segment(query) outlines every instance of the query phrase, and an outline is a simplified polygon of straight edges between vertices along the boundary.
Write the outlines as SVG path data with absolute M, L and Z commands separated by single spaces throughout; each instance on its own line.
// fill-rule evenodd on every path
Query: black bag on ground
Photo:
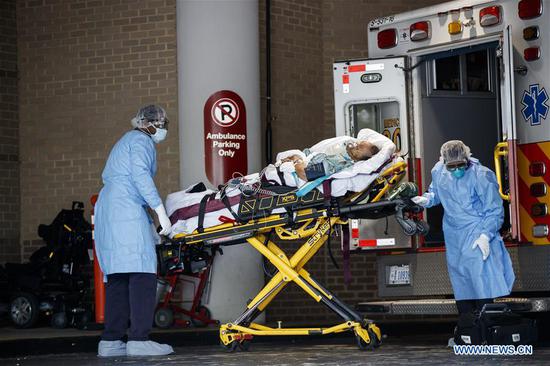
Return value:
M 466 313 L 464 314 L 460 314 L 458 320 L 456 328 L 455 326 L 454 340 L 457 345 L 478 345 L 483 343 L 482 330 L 480 323 L 479 316 L 474 313 Z
M 487 344 L 494 345 L 532 345 L 536 343 L 538 336 L 536 321 L 532 319 L 525 318 L 518 314 L 512 312 L 506 304 L 486 304 L 480 314 L 480 319 L 483 326 L 484 334 L 484 338 Z
M 480 313 L 469 313 L 460 315 L 455 329 L 454 340 L 457 345 L 477 345 L 481 344 L 496 345 L 533 345 L 536 343 L 538 336 L 536 321 L 531 319 L 525 318 L 518 314 L 512 312 L 506 304 L 502 303 L 486 304 Z

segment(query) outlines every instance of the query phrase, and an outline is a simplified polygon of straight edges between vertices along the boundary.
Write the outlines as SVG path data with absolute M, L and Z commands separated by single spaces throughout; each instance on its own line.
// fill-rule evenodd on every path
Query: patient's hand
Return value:
M 295 166 L 295 170 L 299 178 L 305 181 L 307 181 L 307 177 L 305 171 L 306 164 L 301 160 L 299 162 L 295 163 L 294 168 Z

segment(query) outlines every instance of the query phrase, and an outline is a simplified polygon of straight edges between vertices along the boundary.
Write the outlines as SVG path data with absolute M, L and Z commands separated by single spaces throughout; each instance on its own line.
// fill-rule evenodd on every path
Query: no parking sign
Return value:
M 215 186 L 225 183 L 236 173 L 243 175 L 247 175 L 247 149 L 246 126 L 246 109 L 243 100 L 237 93 L 227 90 L 222 90 L 211 95 L 206 102 L 204 108 L 204 135 L 205 157 L 205 171 L 209 181 Z

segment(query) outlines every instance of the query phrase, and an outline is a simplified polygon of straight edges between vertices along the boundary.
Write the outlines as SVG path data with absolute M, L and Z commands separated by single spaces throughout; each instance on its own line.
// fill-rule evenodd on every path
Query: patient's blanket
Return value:
M 242 192 L 238 187 L 229 185 L 221 193 L 208 189 L 196 193 L 195 184 L 185 190 L 168 195 L 166 202 L 166 208 L 173 225 L 171 234 L 182 233 L 191 233 L 196 230 L 199 225 L 199 213 L 202 201 L 203 210 L 207 213 L 202 217 L 202 227 L 207 228 L 234 220 L 234 215 L 238 210 Z M 368 160 L 356 162 L 353 166 L 338 172 L 330 176 L 331 196 L 336 197 L 341 197 L 349 191 L 358 192 L 365 190 L 376 178 L 381 169 L 403 159 L 394 155 L 396 147 L 388 138 L 370 129 L 362 129 L 358 134 L 357 139 L 369 141 L 378 147 L 379 152 Z M 301 155 L 306 163 L 317 153 L 325 153 L 345 140 L 349 140 L 350 136 L 341 136 L 321 141 L 310 148 L 307 157 L 301 150 L 290 150 L 277 154 L 277 163 L 267 166 L 262 172 L 246 176 L 242 180 L 249 184 L 258 183 L 262 180 L 272 181 L 282 185 L 299 188 L 308 183 L 298 178 L 294 171 L 293 163 L 280 163 L 283 158 L 293 155 Z M 276 209 L 273 213 L 285 212 L 281 209 Z M 322 185 L 316 188 L 322 192 Z M 202 199 L 209 194 L 209 199 Z

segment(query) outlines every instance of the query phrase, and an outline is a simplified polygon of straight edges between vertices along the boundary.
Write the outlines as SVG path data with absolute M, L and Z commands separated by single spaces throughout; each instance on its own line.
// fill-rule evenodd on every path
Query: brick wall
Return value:
M 292 148 L 302 148 L 322 139 L 334 136 L 334 120 L 332 63 L 338 59 L 367 57 L 367 26 L 369 21 L 377 17 L 401 12 L 443 2 L 439 0 L 420 0 L 415 2 L 403 0 L 372 0 L 298 1 L 272 0 L 272 52 L 273 82 L 273 115 L 276 119 L 273 124 L 274 152 Z M 343 300 L 351 305 L 376 298 L 377 294 L 376 253 L 368 253 L 351 256 L 352 282 L 348 285 L 343 284 L 343 272 L 333 267 L 326 246 L 306 267 L 311 274 Z M 332 321 L 337 318 L 321 305 L 316 303 L 295 285 L 289 285 L 280 297 L 276 298 L 267 311 L 268 320 L 274 321 L 279 320 L 294 322 L 311 321 Z M 342 264 L 339 238 L 332 244 L 337 263 Z M 265 33 L 262 26 L 262 38 Z
M 19 129 L 17 103 L 17 41 L 16 18 L 16 0 L 5 0 L 0 3 L 0 263 L 11 261 L 19 262 L 20 258 L 19 233 L 20 212 L 19 191 L 19 162 L 18 133 Z
M 20 83 L 20 129 L 21 189 L 21 234 L 24 260 L 41 243 L 36 232 L 38 223 L 49 223 L 60 209 L 70 207 L 72 200 L 84 201 L 89 213 L 89 198 L 101 188 L 100 175 L 111 147 L 124 132 L 130 129 L 130 119 L 141 105 L 148 103 L 158 103 L 165 107 L 170 118 L 177 122 L 177 92 L 175 0 L 112 0 L 106 1 L 29 0 L 18 2 L 17 12 Z M 178 189 L 179 161 L 177 123 L 173 123 L 166 141 L 158 146 L 158 158 L 159 168 L 156 180 L 161 196 Z
M 322 101 L 323 96 L 322 81 L 323 60 L 322 53 L 322 21 L 321 2 L 308 0 L 278 0 L 272 2 L 271 18 L 272 36 L 272 51 L 271 55 L 272 79 L 273 143 L 273 153 L 294 148 L 303 148 L 311 145 L 333 132 L 320 129 L 323 119 L 323 112 Z M 265 1 L 260 0 L 260 19 L 262 50 L 265 49 Z M 261 60 L 262 80 L 265 80 L 265 52 L 262 52 Z M 265 95 L 265 82 L 262 82 L 262 95 Z
M 38 223 L 48 223 L 61 208 L 68 207 L 73 199 L 85 201 L 87 209 L 89 197 L 101 187 L 100 174 L 111 146 L 129 126 L 129 119 L 143 103 L 160 103 L 165 106 L 172 120 L 176 121 L 177 86 L 176 67 L 175 0 L 109 1 L 28 0 L 17 2 L 18 43 L 20 82 L 19 98 L 21 181 L 21 235 L 25 259 L 40 243 L 35 231 Z M 272 0 L 272 47 L 273 153 L 291 148 L 302 148 L 334 135 L 334 120 L 332 82 L 332 63 L 335 59 L 367 57 L 367 23 L 372 18 L 441 2 L 437 0 L 406 1 L 402 0 L 351 0 L 327 1 L 305 0 Z M 353 283 L 345 287 L 341 271 L 333 268 L 325 248 L 308 266 L 312 274 L 350 304 L 374 298 L 376 294 L 375 256 L 370 254 L 352 256 Z M 290 321 L 333 319 L 329 313 L 291 285 L 268 307 L 268 319 Z M 177 126 L 173 123 L 167 141 L 159 146 L 159 172 L 156 180 L 162 195 L 178 189 L 178 153 Z M 265 2 L 260 0 L 262 95 L 265 95 Z M 333 241 L 333 250 L 337 261 L 341 263 L 340 245 Z

